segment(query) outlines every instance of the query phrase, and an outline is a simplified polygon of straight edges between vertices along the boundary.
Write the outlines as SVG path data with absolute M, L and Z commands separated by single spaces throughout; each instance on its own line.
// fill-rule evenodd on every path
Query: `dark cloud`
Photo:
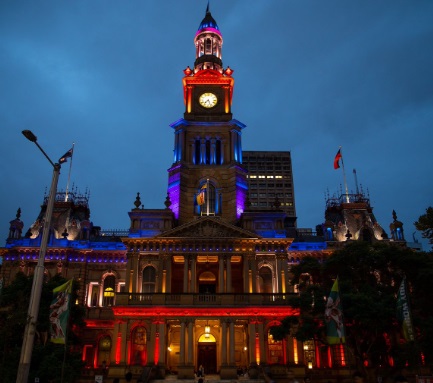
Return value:
M 392 218 L 391 213 L 394 208 L 411 238 L 413 221 L 432 203 L 433 182 L 430 175 L 433 162 L 431 152 L 433 112 L 433 50 L 432 2 L 428 1 L 312 1 L 293 2 L 276 0 L 256 2 L 240 0 L 211 2 L 211 10 L 223 33 L 223 62 L 235 70 L 234 117 L 247 124 L 243 138 L 244 150 L 292 150 L 299 226 L 312 228 L 323 220 L 325 191 L 337 192 L 343 180 L 341 171 L 333 171 L 332 161 L 339 145 L 343 146 L 349 189 L 355 189 L 352 169 L 357 168 L 359 181 L 370 194 L 377 218 L 386 229 Z M 20 206 L 27 228 L 35 219 L 46 188 L 50 183 L 51 173 L 49 165 L 37 149 L 21 136 L 21 129 L 32 129 L 47 152 L 55 160 L 75 142 L 76 149 L 73 161 L 72 180 L 81 191 L 91 190 L 92 221 L 104 228 L 126 228 L 136 192 L 141 192 L 145 207 L 163 208 L 167 183 L 167 169 L 172 163 L 173 136 L 169 124 L 183 116 L 182 70 L 194 62 L 194 34 L 203 16 L 207 2 L 198 0 L 136 1 L 75 1 L 71 3 L 45 0 L 33 3 L 5 0 L 0 7 L 0 122 L 2 127 L 0 232 L 6 237 L 8 224 Z M 67 164 L 62 170 L 59 187 L 66 188 L 68 168 Z

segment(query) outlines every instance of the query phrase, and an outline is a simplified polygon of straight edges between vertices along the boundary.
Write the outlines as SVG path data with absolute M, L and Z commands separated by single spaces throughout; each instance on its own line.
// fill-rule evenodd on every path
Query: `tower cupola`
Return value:
M 196 59 L 194 65 L 194 72 L 196 73 L 201 70 L 208 69 L 213 69 L 223 73 L 222 54 L 222 47 L 223 41 L 221 33 L 217 24 L 210 12 L 208 3 L 205 16 L 200 24 L 194 39 L 196 50 Z

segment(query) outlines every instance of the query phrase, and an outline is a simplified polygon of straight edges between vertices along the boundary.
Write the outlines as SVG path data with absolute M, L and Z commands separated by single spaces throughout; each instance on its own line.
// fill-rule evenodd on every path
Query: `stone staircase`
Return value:
M 242 376 L 237 379 L 221 379 L 219 375 L 212 375 L 208 374 L 203 379 L 204 383 L 265 383 L 265 379 L 251 379 L 248 377 L 244 377 Z M 166 375 L 165 379 L 161 379 L 151 380 L 152 383 L 174 383 L 177 381 L 180 383 L 198 383 L 199 378 L 191 379 L 178 379 L 177 375 L 171 374 Z

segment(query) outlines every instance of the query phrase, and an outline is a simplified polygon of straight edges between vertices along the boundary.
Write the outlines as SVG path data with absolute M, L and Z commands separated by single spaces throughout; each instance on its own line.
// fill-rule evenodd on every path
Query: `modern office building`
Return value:
M 296 223 L 296 217 L 295 196 L 293 179 L 291 155 L 290 151 L 243 151 L 243 164 L 247 171 L 247 179 L 248 183 L 250 207 L 253 209 L 273 209 L 277 208 L 284 211 L 294 224 Z

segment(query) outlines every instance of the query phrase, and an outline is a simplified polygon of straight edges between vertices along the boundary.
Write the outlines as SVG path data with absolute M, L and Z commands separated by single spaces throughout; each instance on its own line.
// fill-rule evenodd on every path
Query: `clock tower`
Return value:
M 247 189 L 246 172 L 242 164 L 242 154 L 241 137 L 244 124 L 232 118 L 231 109 L 234 83 L 233 70 L 229 67 L 224 69 L 222 61 L 222 35 L 216 22 L 212 16 L 208 5 L 205 16 L 199 26 L 194 39 L 196 55 L 193 70 L 188 66 L 184 71 L 183 83 L 185 111 L 183 118 L 171 124 L 175 134 L 173 166 L 169 169 L 169 178 L 168 193 L 171 203 L 170 207 L 180 224 L 187 223 L 196 216 L 219 216 L 234 224 L 243 212 Z

